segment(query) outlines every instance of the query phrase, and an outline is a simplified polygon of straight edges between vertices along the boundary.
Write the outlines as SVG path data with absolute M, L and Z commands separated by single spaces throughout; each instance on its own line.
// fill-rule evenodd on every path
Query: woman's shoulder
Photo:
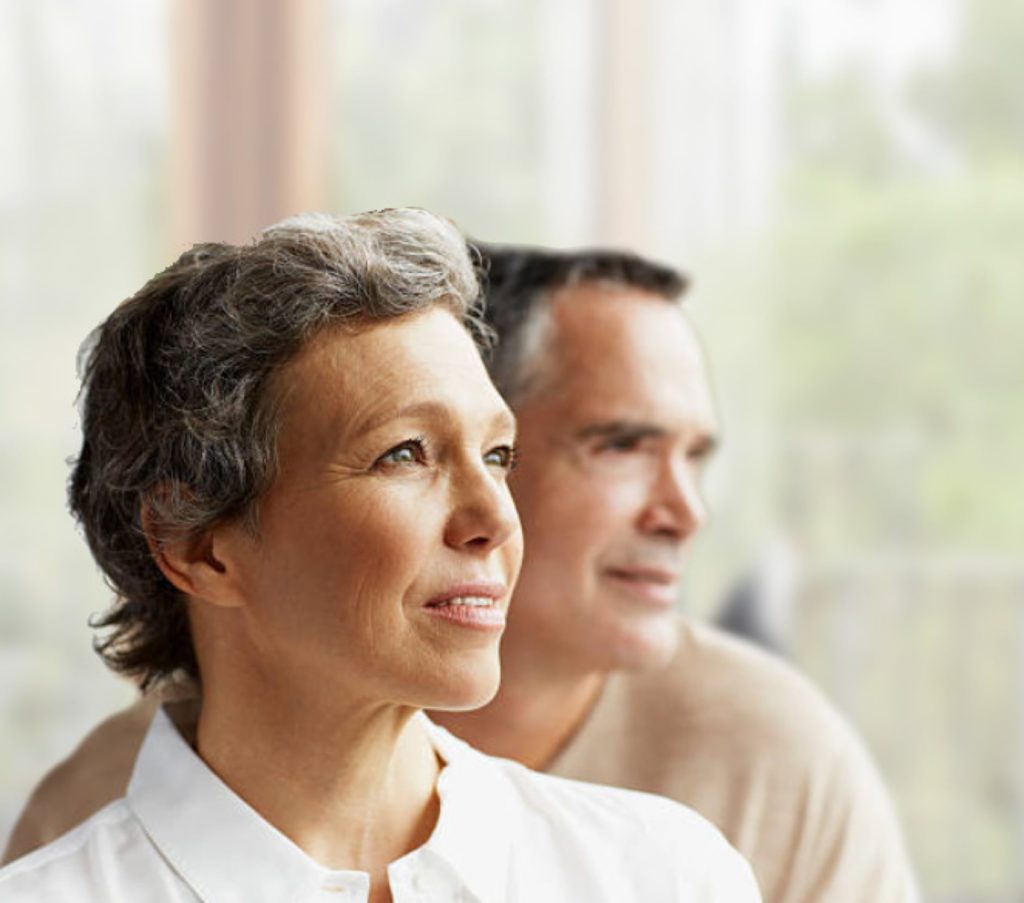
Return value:
M 656 832 L 670 825 L 679 836 L 692 837 L 696 843 L 714 845 L 724 841 L 719 831 L 698 813 L 681 804 L 657 795 L 570 779 L 535 771 L 513 760 L 486 754 L 432 722 L 428 722 L 435 747 L 454 773 L 448 777 L 449 782 L 460 772 L 462 784 L 470 782 L 481 791 L 496 792 L 505 804 L 514 803 L 524 817 L 552 818 L 564 824 L 571 824 L 583 833 L 598 833 L 605 837 L 613 835 Z
M 716 827 L 696 812 L 677 802 L 652 794 L 577 781 L 535 772 L 507 759 L 495 762 L 521 802 L 523 836 L 531 838 L 550 836 L 553 843 L 544 846 L 562 856 L 575 856 L 581 870 L 588 867 L 605 882 L 620 880 L 625 885 L 615 898 L 629 899 L 627 887 L 642 889 L 637 899 L 691 900 L 696 899 L 743 903 L 760 899 L 750 868 Z
M 616 787 L 600 785 L 536 772 L 516 762 L 505 760 L 495 760 L 507 779 L 518 791 L 526 807 L 542 815 L 549 814 L 558 818 L 578 821 L 582 829 L 592 831 L 621 833 L 626 835 L 654 833 L 661 834 L 664 828 L 670 828 L 680 836 L 690 837 L 698 844 L 716 844 L 721 836 L 717 830 L 699 814 L 685 806 L 660 796 Z
M 754 901 L 760 899 L 748 865 L 712 823 L 684 805 L 656 795 L 573 780 L 536 772 L 514 761 L 485 755 L 444 731 L 449 750 L 457 767 L 477 772 L 472 782 L 480 805 L 492 805 L 513 831 L 513 849 L 536 865 L 545 857 L 552 857 L 551 869 L 569 866 L 577 876 L 589 873 L 606 889 L 619 884 L 620 890 L 610 899 L 636 899 Z

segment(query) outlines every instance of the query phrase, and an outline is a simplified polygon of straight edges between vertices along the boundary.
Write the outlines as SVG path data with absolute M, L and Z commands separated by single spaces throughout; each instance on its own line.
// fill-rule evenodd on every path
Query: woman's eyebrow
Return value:
M 416 419 L 449 422 L 456 416 L 450 406 L 440 401 L 428 400 L 410 403 L 395 410 L 379 410 L 372 413 L 364 420 L 356 424 L 355 429 L 356 434 L 365 434 L 396 420 L 411 420 Z M 491 426 L 498 430 L 508 430 L 515 433 L 517 422 L 510 409 L 504 407 L 497 410 L 490 419 Z
M 357 418 L 353 424 L 352 432 L 357 435 L 369 433 L 395 420 L 428 419 L 438 420 L 442 419 L 446 421 L 450 418 L 451 414 L 447 406 L 438 401 L 429 400 L 410 403 L 396 409 L 385 407 L 371 406 L 371 410 L 367 412 L 365 417 Z

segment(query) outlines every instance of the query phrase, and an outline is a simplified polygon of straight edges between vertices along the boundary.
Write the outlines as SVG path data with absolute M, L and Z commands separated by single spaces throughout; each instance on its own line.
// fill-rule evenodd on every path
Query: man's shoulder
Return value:
M 640 789 L 666 792 L 677 780 L 682 788 L 700 778 L 715 784 L 728 780 L 749 792 L 762 792 L 766 803 L 787 795 L 804 800 L 813 809 L 825 798 L 830 811 L 858 792 L 867 795 L 858 808 L 866 810 L 870 802 L 888 811 L 889 805 L 870 752 L 845 717 L 811 680 L 782 658 L 712 626 L 680 620 L 678 649 L 667 666 L 650 672 L 617 675 L 608 695 L 603 732 L 632 747 L 622 753 L 644 761 L 659 777 Z M 721 787 L 719 794 L 728 798 L 732 791 Z M 628 735 L 623 729 L 624 719 L 631 725 Z M 658 765 L 657 757 L 674 764 Z
M 631 709 L 656 709 L 661 717 L 651 725 L 666 743 L 697 741 L 704 744 L 717 740 L 728 744 L 733 751 L 746 750 L 750 755 L 773 758 L 784 751 L 789 761 L 801 751 L 818 763 L 823 755 L 842 755 L 860 744 L 842 716 L 811 681 L 785 660 L 712 626 L 679 619 L 679 641 L 672 659 L 663 667 L 651 671 L 616 675 L 609 695 L 611 704 Z
M 672 661 L 654 671 L 612 674 L 593 712 L 553 770 L 561 775 L 660 793 L 693 807 L 719 827 L 752 863 L 768 899 L 797 897 L 825 887 L 835 900 L 860 900 L 868 887 L 879 887 L 875 900 L 907 900 L 909 871 L 893 809 L 868 751 L 841 714 L 810 681 L 787 662 L 712 627 L 680 621 L 678 646 Z
M 160 700 L 155 697 L 143 697 L 130 706 L 110 716 L 94 728 L 68 757 L 51 769 L 33 791 L 16 824 L 4 855 L 4 862 L 10 862 L 58 838 L 99 810 L 124 794 L 137 753 Z
M 75 828 L 52 842 L 21 857 L 0 869 L 0 897 L 7 903 L 48 903 L 101 900 L 106 899 L 106 888 L 95 883 L 99 877 L 93 863 L 107 861 L 113 851 L 123 848 L 127 836 L 138 829 L 123 797 L 108 804 Z

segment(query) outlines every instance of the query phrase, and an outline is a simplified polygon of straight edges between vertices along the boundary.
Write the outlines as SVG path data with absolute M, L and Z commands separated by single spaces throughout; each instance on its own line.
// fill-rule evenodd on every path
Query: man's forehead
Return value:
M 695 333 L 678 304 L 642 289 L 583 285 L 573 290 L 565 289 L 553 300 L 551 325 L 546 350 L 556 368 L 561 365 L 561 380 L 579 378 L 588 381 L 604 377 L 615 380 L 626 374 L 655 376 L 670 380 L 674 376 L 682 383 L 706 384 L 707 378 L 702 353 Z
M 548 374 L 542 394 L 559 410 L 565 426 L 575 432 L 616 423 L 637 423 L 667 434 L 698 432 L 712 434 L 716 431 L 714 406 L 698 341 L 678 305 L 655 294 L 631 287 L 588 284 L 562 290 L 552 298 L 552 320 L 545 350 Z
M 563 318 L 567 321 L 585 313 L 590 305 L 598 305 L 592 310 L 598 310 L 606 305 L 610 310 L 616 310 L 627 304 L 649 302 L 668 310 L 681 312 L 681 305 L 678 299 L 666 297 L 648 288 L 607 280 L 585 280 L 559 287 L 549 294 L 549 306 L 558 318 Z
M 552 295 L 550 311 L 551 344 L 548 350 L 559 358 L 593 357 L 595 351 L 622 358 L 626 356 L 645 358 L 664 353 L 675 355 L 681 351 L 699 360 L 700 354 L 696 337 L 678 302 L 639 287 L 598 282 L 586 282 L 575 286 L 564 287 Z

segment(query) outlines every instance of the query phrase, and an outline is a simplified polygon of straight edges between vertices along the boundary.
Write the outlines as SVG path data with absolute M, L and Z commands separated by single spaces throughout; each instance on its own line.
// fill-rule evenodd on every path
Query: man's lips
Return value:
M 624 579 L 659 584 L 678 584 L 679 576 L 676 571 L 657 567 L 641 567 L 631 566 L 629 567 L 611 567 L 607 569 L 609 573 Z
M 675 604 L 679 579 L 679 572 L 658 567 L 631 566 L 629 567 L 611 567 L 606 569 L 604 573 L 618 584 L 626 588 L 636 595 L 661 607 L 670 607 Z

